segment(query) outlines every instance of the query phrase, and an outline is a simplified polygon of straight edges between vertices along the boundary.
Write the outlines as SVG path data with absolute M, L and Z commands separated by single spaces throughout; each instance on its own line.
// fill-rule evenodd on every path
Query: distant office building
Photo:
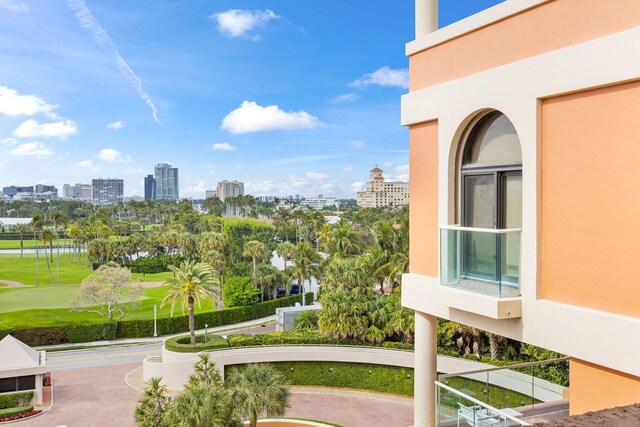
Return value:
M 4 196 L 12 198 L 18 194 L 19 193 L 34 193 L 34 187 L 32 186 L 6 186 L 8 187 L 3 187 L 2 193 L 3 191 L 4 195 Z
M 144 200 L 153 200 L 157 198 L 156 187 L 156 180 L 153 175 L 147 175 L 144 179 Z
M 63 199 L 68 200 L 76 200 L 90 202 L 92 201 L 92 184 L 86 184 L 76 183 L 75 185 L 65 184 L 63 186 Z
M 123 203 L 124 183 L 122 179 L 114 178 L 99 179 L 92 179 L 92 187 L 93 203 L 97 205 L 105 205 Z
M 307 206 L 312 209 L 317 210 L 322 209 L 326 207 L 333 206 L 339 207 L 340 203 L 335 197 L 326 197 L 318 196 L 320 197 L 304 198 L 300 203 L 301 206 Z
M 155 199 L 164 200 L 179 200 L 179 191 L 178 168 L 173 168 L 169 163 L 160 163 L 155 166 L 156 195 Z
M 214 190 L 206 190 L 205 193 L 205 199 L 208 198 L 218 197 L 217 196 L 217 192 L 214 188 Z
M 223 180 L 218 183 L 217 188 L 217 196 L 220 200 L 224 202 L 227 197 L 235 197 L 239 196 L 244 195 L 244 183 L 237 181 L 229 181 Z
M 47 196 L 52 200 L 56 200 L 58 197 L 58 189 L 54 186 L 52 185 L 38 184 L 35 187 L 35 193 L 37 198 L 38 196 L 36 195 Z
M 357 205 L 362 208 L 393 207 L 400 207 L 409 204 L 409 182 L 385 182 L 382 170 L 376 166 L 370 172 L 370 182 L 367 183 L 364 191 L 357 193 Z

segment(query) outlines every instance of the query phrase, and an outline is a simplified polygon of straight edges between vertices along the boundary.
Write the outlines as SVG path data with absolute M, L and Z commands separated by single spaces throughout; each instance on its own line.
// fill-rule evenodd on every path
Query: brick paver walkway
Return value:
M 52 409 L 44 415 L 17 423 L 21 427 L 51 427 L 65 425 L 69 427 L 122 427 L 133 426 L 132 415 L 140 394 L 123 383 L 126 374 L 141 364 L 132 364 L 62 370 L 53 373 L 55 403 Z M 343 425 L 347 427 L 406 427 L 412 424 L 412 406 L 407 404 L 352 397 L 309 394 L 293 394 L 290 401 L 291 406 L 286 416 L 322 420 Z

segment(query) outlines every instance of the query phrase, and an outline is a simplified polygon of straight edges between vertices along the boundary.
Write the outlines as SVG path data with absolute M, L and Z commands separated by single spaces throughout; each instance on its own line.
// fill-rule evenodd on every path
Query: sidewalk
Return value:
M 130 338 L 111 340 L 96 341 L 92 342 L 53 345 L 34 347 L 37 350 L 61 348 L 72 350 L 76 347 L 80 347 L 107 346 L 117 344 L 119 345 L 164 342 L 168 339 L 178 336 L 182 336 L 190 333 L 186 330 L 185 332 L 174 334 L 155 337 L 137 338 Z M 231 332 L 240 329 L 247 329 L 247 328 L 275 322 L 275 315 L 234 324 L 220 326 L 215 328 L 208 328 L 207 333 Z M 196 334 L 201 334 L 205 333 L 205 329 L 195 330 Z

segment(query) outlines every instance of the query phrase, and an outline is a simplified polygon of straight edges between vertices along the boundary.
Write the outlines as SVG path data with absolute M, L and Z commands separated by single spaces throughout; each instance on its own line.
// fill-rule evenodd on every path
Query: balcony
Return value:
M 446 226 L 440 228 L 440 283 L 445 286 L 452 287 L 497 298 L 514 298 L 520 296 L 519 276 L 520 272 L 520 229 L 489 229 L 471 228 L 456 226 Z

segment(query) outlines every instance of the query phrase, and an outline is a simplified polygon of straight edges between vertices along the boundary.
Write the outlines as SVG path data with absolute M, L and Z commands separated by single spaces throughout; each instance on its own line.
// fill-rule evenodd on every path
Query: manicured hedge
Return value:
M 23 406 L 19 407 L 13 407 L 4 409 L 0 409 L 0 419 L 5 418 L 12 417 L 12 416 L 21 414 L 27 412 L 33 411 L 33 406 Z
M 228 336 L 229 346 L 234 347 L 272 345 L 280 345 L 287 344 L 291 345 L 300 344 L 311 345 L 315 344 L 326 345 L 339 345 L 370 346 L 396 349 L 409 350 L 413 350 L 413 344 L 397 342 L 385 342 L 378 344 L 348 339 L 332 339 L 316 330 L 314 331 L 297 331 L 275 332 L 267 334 L 246 335 L 238 334 Z
M 9 408 L 19 407 L 30 404 L 34 394 L 33 390 L 27 392 L 20 392 L 12 393 L 0 394 L 0 410 L 3 410 Z
M 137 319 L 127 320 L 126 318 L 118 322 L 73 323 L 47 327 L 0 330 L 0 339 L 9 334 L 29 345 L 34 346 L 52 345 L 68 343 L 77 343 L 125 338 L 153 337 L 153 319 Z M 302 295 L 294 295 L 248 306 L 225 309 L 204 313 L 195 314 L 196 329 L 203 329 L 206 323 L 209 327 L 217 327 L 257 319 L 275 314 L 276 308 L 293 306 L 296 302 L 301 303 Z M 179 333 L 188 331 L 188 315 L 181 316 L 157 318 L 157 332 L 162 335 Z M 307 303 L 311 305 L 313 298 L 311 292 L 307 296 Z
M 286 377 L 291 385 L 305 385 L 348 388 L 366 390 L 410 396 L 413 396 L 414 381 L 413 376 L 413 369 L 408 368 L 369 364 L 337 362 L 317 362 L 282 362 L 270 363 Z M 244 365 L 233 365 L 224 370 L 226 375 Z
M 165 348 L 170 351 L 186 353 L 197 352 L 219 348 L 229 348 L 229 344 L 227 340 L 220 336 L 211 333 L 207 335 L 207 339 L 206 343 L 204 334 L 196 335 L 196 344 L 191 346 L 190 335 L 175 337 L 170 339 L 165 342 Z

